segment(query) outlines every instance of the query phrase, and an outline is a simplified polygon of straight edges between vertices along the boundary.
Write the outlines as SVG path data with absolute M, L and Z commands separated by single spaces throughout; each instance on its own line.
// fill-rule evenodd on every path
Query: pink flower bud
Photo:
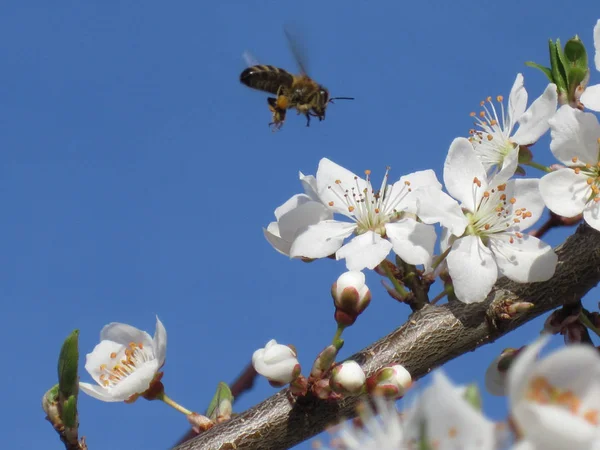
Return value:
M 332 371 L 330 381 L 330 386 L 333 391 L 344 394 L 358 393 L 362 388 L 365 385 L 366 377 L 360 365 L 354 361 L 348 360 L 336 366 Z
M 409 372 L 401 365 L 394 365 L 394 366 L 383 368 L 367 380 L 367 391 L 373 395 L 380 395 L 392 399 L 397 399 L 403 396 L 412 383 L 412 378 Z
M 371 294 L 369 289 L 365 283 L 365 276 L 362 272 L 356 271 L 348 271 L 341 275 L 338 279 L 332 286 L 332 295 L 336 309 L 335 319 L 338 323 L 347 326 L 352 325 L 358 316 L 361 314 L 371 301 Z

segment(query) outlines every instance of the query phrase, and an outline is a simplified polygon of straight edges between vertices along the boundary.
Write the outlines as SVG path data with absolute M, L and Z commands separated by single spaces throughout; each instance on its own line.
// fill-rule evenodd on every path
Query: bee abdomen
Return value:
M 288 87 L 292 86 L 294 79 L 293 75 L 282 69 L 269 65 L 255 65 L 244 70 L 240 75 L 240 82 L 251 88 L 276 94 L 281 86 Z

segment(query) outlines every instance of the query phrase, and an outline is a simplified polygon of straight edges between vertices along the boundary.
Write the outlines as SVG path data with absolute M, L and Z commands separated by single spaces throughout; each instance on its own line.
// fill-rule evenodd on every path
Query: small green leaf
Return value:
M 465 400 L 478 411 L 482 411 L 482 401 L 480 393 L 478 387 L 474 384 L 469 384 L 466 388 L 464 395 Z
M 582 41 L 576 36 L 569 40 L 565 45 L 564 52 L 565 56 L 569 62 L 571 67 L 576 67 L 584 70 L 588 70 L 588 62 L 587 53 Z
M 78 349 L 78 338 L 79 330 L 74 330 L 65 340 L 61 349 L 58 364 L 58 369 L 59 391 L 63 398 L 67 398 L 73 395 L 77 395 L 78 389 L 78 360 L 79 356 Z
M 551 39 L 549 42 L 550 56 L 552 76 L 555 84 L 556 84 L 560 92 L 567 92 L 567 84 L 566 75 L 563 75 L 561 68 L 561 64 L 559 56 L 559 49 L 560 41 L 557 39 L 556 45 Z
M 574 67 L 569 70 L 569 81 L 570 79 L 569 88 L 569 93 L 574 93 L 575 90 L 586 77 L 589 69 L 582 69 L 578 67 Z
M 211 420 L 215 420 L 218 416 L 226 414 L 231 412 L 231 407 L 234 398 L 228 385 L 224 382 L 220 382 L 217 388 L 216 392 L 207 409 L 205 415 L 211 419 Z M 230 411 L 222 411 L 224 404 Z
M 549 68 L 533 62 L 529 61 L 525 63 L 525 65 L 538 69 L 544 73 L 551 83 L 554 83 L 553 75 L 552 74 L 552 70 Z
M 63 403 L 61 411 L 61 417 L 62 421 L 67 428 L 75 428 L 77 425 L 77 397 L 74 395 L 70 395 L 67 400 Z
M 567 82 L 567 86 L 568 85 L 568 81 L 567 70 L 569 67 L 569 62 L 566 57 L 565 55 L 559 39 L 557 39 L 556 42 L 556 50 L 558 58 L 560 62 L 559 69 L 562 76 Z

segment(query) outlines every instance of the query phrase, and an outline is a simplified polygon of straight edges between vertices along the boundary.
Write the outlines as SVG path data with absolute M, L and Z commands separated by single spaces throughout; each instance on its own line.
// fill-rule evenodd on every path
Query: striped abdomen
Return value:
M 255 65 L 244 70 L 240 75 L 240 82 L 251 88 L 272 93 L 273 94 L 277 94 L 280 87 L 283 86 L 288 88 L 292 86 L 294 80 L 294 76 L 285 70 L 269 65 Z

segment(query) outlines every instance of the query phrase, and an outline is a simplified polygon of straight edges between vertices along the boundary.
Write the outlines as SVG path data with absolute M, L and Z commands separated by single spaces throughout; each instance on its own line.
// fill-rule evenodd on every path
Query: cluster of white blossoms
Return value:
M 536 223 L 546 207 L 560 216 L 572 218 L 581 214 L 589 225 L 600 231 L 600 124 L 595 115 L 566 105 L 558 109 L 557 85 L 549 84 L 541 96 L 527 108 L 528 96 L 522 75 L 518 74 L 511 90 L 506 109 L 501 96 L 483 101 L 480 115 L 473 114 L 477 129 L 471 131 L 471 138 L 456 138 L 450 146 L 444 166 L 443 177 L 445 191 L 432 170 L 413 172 L 391 183 L 387 169 L 380 186 L 373 186 L 369 169 L 364 179 L 326 158 L 320 161 L 315 177 L 300 175 L 306 193 L 294 196 L 274 212 L 277 219 L 265 231 L 266 238 L 281 253 L 306 260 L 335 256 L 337 260 L 345 259 L 347 271 L 376 269 L 392 251 L 407 264 L 423 266 L 426 273 L 447 268 L 457 298 L 465 303 L 482 302 L 500 276 L 522 283 L 546 281 L 554 275 L 557 257 L 551 247 L 525 231 Z M 521 172 L 519 159 L 531 164 L 528 147 L 551 129 L 551 151 L 565 167 L 548 173 L 542 179 L 513 177 Z M 581 97 L 582 104 L 600 111 L 600 85 L 588 87 Z M 595 25 L 596 67 L 600 70 L 600 25 Z M 442 225 L 438 256 L 433 255 L 437 239 L 435 224 Z
M 442 372 L 434 372 L 432 383 L 401 416 L 393 403 L 378 401 L 377 416 L 368 408 L 361 413 L 364 426 L 359 428 L 346 424 L 340 434 L 335 449 L 358 450 L 466 449 L 491 450 L 506 448 L 517 450 L 590 450 L 600 448 L 600 355 L 596 349 L 585 345 L 571 345 L 557 351 L 542 360 L 538 360 L 538 354 L 549 338 L 543 337 L 523 350 L 516 358 L 507 374 L 507 386 L 510 420 L 506 423 L 496 424 L 489 420 L 467 399 L 466 388 L 454 386 Z

